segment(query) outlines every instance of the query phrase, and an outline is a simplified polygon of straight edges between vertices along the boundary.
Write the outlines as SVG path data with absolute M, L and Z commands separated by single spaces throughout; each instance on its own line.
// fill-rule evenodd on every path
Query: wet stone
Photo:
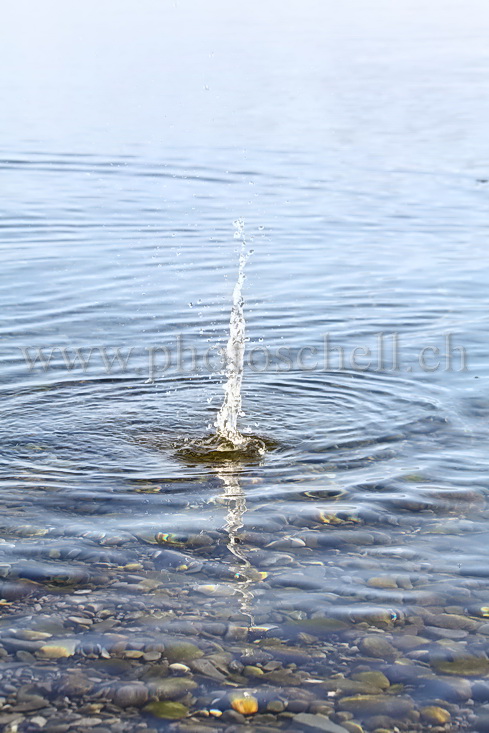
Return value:
M 246 721 L 246 717 L 238 712 L 231 709 L 232 710 L 227 710 L 223 712 L 221 719 L 222 722 L 229 723 L 233 723 L 245 725 Z
M 434 725 L 442 725 L 450 721 L 451 716 L 449 712 L 445 709 L 437 706 L 429 706 L 421 709 L 420 712 L 422 721 Z
M 145 662 L 152 662 L 157 661 L 162 658 L 161 657 L 161 652 L 153 651 L 149 652 L 146 652 L 143 654 L 143 658 Z
M 30 722 L 35 725 L 39 728 L 44 728 L 47 722 L 47 719 L 40 715 L 37 715 L 30 718 Z
M 261 668 L 254 666 L 248 665 L 242 670 L 242 674 L 246 677 L 258 677 L 263 676 L 264 672 Z
M 60 695 L 68 697 L 79 697 L 88 693 L 93 687 L 93 683 L 80 673 L 65 674 L 61 676 L 58 682 L 56 691 Z
M 166 702 L 152 702 L 145 706 L 144 711 L 158 718 L 171 720 L 180 719 L 186 717 L 188 713 L 188 708 L 183 704 L 176 702 L 164 701 Z
M 33 592 L 33 587 L 25 583 L 17 582 L 0 582 L 0 599 L 4 599 L 8 601 L 15 601 L 29 595 Z
M 288 669 L 280 669 L 275 671 L 269 672 L 264 675 L 263 679 L 266 683 L 285 687 L 290 686 L 300 686 L 303 680 L 300 674 Z
M 273 657 L 271 653 L 259 647 L 247 647 L 240 656 L 240 660 L 242 664 L 246 665 L 265 664 L 270 661 Z
M 341 725 L 335 723 L 324 716 L 316 714 L 300 713 L 302 714 L 295 715 L 293 719 L 295 725 L 300 729 L 311 731 L 323 731 L 326 733 L 348 733 L 348 730 Z
M 470 699 L 472 693 L 471 686 L 468 680 L 461 678 L 440 677 L 434 678 L 424 680 L 419 691 L 427 698 L 445 700 L 449 702 L 464 702 Z
M 295 700 L 289 697 L 287 708 L 288 712 L 296 713 L 300 713 L 305 711 L 309 709 L 309 704 L 307 701 L 295 699 Z
M 130 707 L 140 707 L 146 703 L 148 699 L 148 690 L 142 685 L 127 684 L 121 686 L 116 689 L 113 695 L 113 703 L 123 708 Z
M 20 650 L 18 651 L 17 651 L 15 656 L 17 660 L 26 664 L 31 664 L 35 662 L 36 660 L 35 656 L 29 652 Z
M 383 589 L 397 589 L 398 585 L 396 581 L 393 577 L 387 576 L 380 576 L 378 577 L 371 577 L 367 582 L 368 587 Z
M 389 680 L 391 684 L 411 684 L 416 685 L 419 680 L 426 676 L 432 677 L 433 675 L 430 669 L 420 665 L 397 662 L 393 664 L 382 667 L 383 672 Z
M 185 663 L 197 659 L 203 656 L 202 650 L 194 644 L 187 642 L 173 642 L 165 645 L 164 655 L 170 664 L 176 662 Z
M 334 690 L 344 695 L 342 696 L 356 694 L 377 694 L 381 692 L 383 688 L 366 681 L 365 679 L 361 680 L 357 680 L 340 678 L 327 679 L 324 685 L 327 690 Z M 388 680 L 386 685 L 389 685 Z
M 214 622 L 207 622 L 209 623 L 204 623 L 202 627 L 202 631 L 208 634 L 215 636 L 222 636 L 226 633 L 227 627 L 224 623 Z
M 113 659 L 101 659 L 93 660 L 92 663 L 95 669 L 100 673 L 104 673 L 114 677 L 119 677 L 128 672 L 131 668 L 131 664 L 129 660 L 115 658 Z
M 174 700 L 185 696 L 185 694 L 197 687 L 197 683 L 193 680 L 185 677 L 174 677 L 162 679 L 154 680 L 148 683 L 149 694 L 159 700 Z
M 417 636 L 409 634 L 400 634 L 393 637 L 392 643 L 395 647 L 401 651 L 406 652 L 410 651 L 414 649 L 418 649 L 430 643 L 430 639 L 426 638 L 423 636 Z
M 343 631 L 349 628 L 349 624 L 342 620 L 334 618 L 320 617 L 310 618 L 295 622 L 290 626 L 297 628 L 298 630 L 307 632 L 320 638 L 324 638 Z
M 192 670 L 196 673 L 210 678 L 218 681 L 222 681 L 226 680 L 226 675 L 217 669 L 214 664 L 208 660 L 200 658 L 202 659 L 197 659 L 190 662 L 190 666 Z
M 367 656 L 378 658 L 388 661 L 394 661 L 399 655 L 398 650 L 388 641 L 379 634 L 365 637 L 357 644 L 361 652 Z
M 423 633 L 432 639 L 447 639 L 460 640 L 466 638 L 470 632 L 460 629 L 455 629 L 445 628 L 430 626 L 425 626 Z
M 186 665 L 179 663 L 173 663 L 168 666 L 168 671 L 174 674 L 179 675 L 185 675 L 191 672 L 190 668 Z
M 352 679 L 358 681 L 363 682 L 377 688 L 383 690 L 387 689 L 390 685 L 388 678 L 380 671 L 366 671 L 364 672 L 360 672 L 352 675 Z
M 85 717 L 76 720 L 76 726 L 80 728 L 91 728 L 97 726 L 103 722 L 101 718 L 95 717 Z
M 460 614 L 447 614 L 425 614 L 424 618 L 427 626 L 433 626 L 448 629 L 454 629 L 470 631 L 476 631 L 481 623 Z
M 27 696 L 23 696 L 22 701 L 15 704 L 14 708 L 16 712 L 28 712 L 45 708 L 49 706 L 49 702 L 41 696 L 37 695 L 31 695 Z
M 251 693 L 246 691 L 240 692 L 232 693 L 229 698 L 233 710 L 243 716 L 253 715 L 258 712 L 259 706 L 258 699 Z
M 464 656 L 463 657 L 452 659 L 435 659 L 431 662 L 434 669 L 440 673 L 467 677 L 482 676 L 489 673 L 489 661 L 486 657 Z
M 350 721 L 344 721 L 342 725 L 348 732 L 349 733 L 364 733 L 364 730 L 362 726 L 358 723 L 357 723 Z
M 268 711 L 274 714 L 278 714 L 284 711 L 286 707 L 286 706 L 282 701 L 278 700 L 271 700 L 267 705 L 267 711 Z
M 472 697 L 475 701 L 480 702 L 489 702 L 489 681 L 482 680 L 478 680 L 472 683 Z
M 15 637 L 19 639 L 23 639 L 33 641 L 43 641 L 51 637 L 52 635 L 48 633 L 29 629 L 24 629 L 15 631 Z
M 141 659 L 145 655 L 144 654 L 141 650 L 137 650 L 127 649 L 129 650 L 124 650 L 122 653 L 123 657 L 127 659 Z
M 379 695 L 358 695 L 340 699 L 339 704 L 339 708 L 352 713 L 362 719 L 377 715 L 384 715 L 396 718 L 401 718 L 410 714 L 414 709 L 414 703 L 412 699 L 408 697 Z
M 323 586 L 323 583 L 315 577 L 309 577 L 302 572 L 290 572 L 277 575 L 271 578 L 270 582 L 273 587 L 286 587 L 295 588 L 306 591 L 322 590 Z
M 34 652 L 38 650 L 42 647 L 43 643 L 42 641 L 34 641 L 22 639 L 17 638 L 3 637 L 1 641 L 3 646 L 7 651 L 15 653 L 17 651 L 23 651 Z
M 230 624 L 225 635 L 226 640 L 244 641 L 248 638 L 249 630 L 247 626 L 241 626 Z
M 75 652 L 78 641 L 74 639 L 68 639 L 66 640 L 53 642 L 52 644 L 42 645 L 39 650 L 39 655 L 47 659 L 53 659 L 66 658 L 72 656 Z

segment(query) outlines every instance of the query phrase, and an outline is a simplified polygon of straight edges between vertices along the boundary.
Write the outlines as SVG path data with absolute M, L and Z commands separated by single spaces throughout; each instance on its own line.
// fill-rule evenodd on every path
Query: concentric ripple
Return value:
M 82 728 L 70 716 L 79 709 L 93 728 L 187 730 L 186 722 L 155 721 L 142 706 L 166 695 L 216 732 L 242 722 L 226 690 L 265 715 L 258 724 L 293 732 L 303 727 L 294 715 L 342 713 L 333 720 L 352 728 L 427 731 L 423 708 L 446 705 L 456 728 L 472 730 L 470 716 L 487 699 L 489 582 L 486 343 L 479 329 L 487 320 L 485 189 L 468 160 L 456 171 L 449 162 L 466 147 L 450 145 L 450 153 L 427 142 L 425 124 L 418 142 L 432 157 L 381 166 L 371 148 L 360 158 L 355 129 L 390 145 L 374 105 L 366 119 L 335 135 L 334 152 L 247 149 L 238 163 L 234 133 L 231 148 L 131 149 L 130 154 L 8 150 L 0 169 L 10 178 L 3 203 L 0 292 L 4 299 L 0 357 L 0 571 L 1 724 L 17 726 L 15 704 L 28 713 L 18 730 L 58 727 Z M 223 382 L 205 368 L 202 353 L 214 354 L 227 337 L 230 291 L 236 276 L 231 219 L 243 215 L 256 253 L 247 265 L 246 310 L 249 344 L 293 351 L 323 343 L 326 332 L 346 350 L 373 344 L 380 331 L 398 333 L 403 371 L 244 371 L 242 427 L 251 450 L 238 453 L 212 438 Z M 456 348 L 468 351 L 469 371 L 417 370 L 419 350 L 442 348 L 448 331 Z M 190 372 L 165 362 L 164 349 L 174 356 L 178 342 L 200 358 Z M 358 68 L 373 69 L 353 62 L 351 99 L 358 98 Z M 453 127 L 437 137 L 438 145 L 461 136 Z M 395 89 L 407 69 L 394 65 Z M 341 82 L 337 110 L 349 98 Z M 94 347 L 91 364 L 76 362 Z M 399 130 L 416 145 L 416 130 Z M 39 694 L 49 696 L 49 708 L 40 707 Z M 261 117 L 255 106 L 242 119 Z M 424 108 L 441 114 L 438 103 Z M 446 113 L 449 128 L 457 117 Z

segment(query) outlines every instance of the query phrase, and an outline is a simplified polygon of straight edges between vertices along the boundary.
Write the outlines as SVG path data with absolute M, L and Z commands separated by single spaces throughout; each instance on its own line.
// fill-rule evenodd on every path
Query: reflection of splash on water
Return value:
M 247 509 L 245 494 L 239 483 L 236 467 L 231 464 L 218 470 L 217 474 L 223 483 L 223 492 L 219 498 L 227 508 L 226 523 L 224 528 L 228 535 L 227 548 L 236 559 L 234 565 L 237 582 L 236 591 L 241 596 L 240 611 L 249 618 L 249 626 L 254 625 L 254 621 L 251 606 L 253 598 L 252 585 L 256 578 L 256 574 L 246 556 L 245 550 L 239 543 L 238 537 L 239 531 L 243 526 L 243 519 Z

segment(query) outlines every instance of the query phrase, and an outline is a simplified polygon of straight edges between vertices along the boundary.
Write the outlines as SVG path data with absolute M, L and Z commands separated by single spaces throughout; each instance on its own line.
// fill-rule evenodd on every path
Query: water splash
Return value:
M 245 276 L 245 265 L 251 252 L 246 250 L 246 241 L 244 235 L 244 221 L 240 219 L 234 222 L 235 232 L 234 237 L 241 240 L 238 277 L 234 288 L 230 322 L 229 336 L 225 352 L 227 381 L 224 386 L 224 399 L 215 423 L 218 436 L 231 443 L 234 447 L 239 448 L 247 444 L 247 440 L 238 430 L 238 420 L 242 412 L 242 403 L 241 390 L 243 375 L 245 344 L 245 331 L 244 302 L 242 292 Z
M 216 433 L 199 440 L 190 440 L 178 447 L 178 455 L 189 460 L 209 463 L 260 459 L 269 448 L 275 447 L 275 443 L 268 439 L 249 434 L 242 434 L 239 429 L 238 421 L 242 413 L 242 388 L 246 339 L 245 332 L 244 302 L 242 293 L 245 276 L 245 265 L 253 250 L 248 250 L 244 234 L 244 221 L 240 219 L 234 222 L 235 232 L 234 237 L 241 241 L 238 276 L 233 292 L 229 336 L 225 352 L 225 369 L 226 381 L 224 385 L 224 400 L 214 423 Z

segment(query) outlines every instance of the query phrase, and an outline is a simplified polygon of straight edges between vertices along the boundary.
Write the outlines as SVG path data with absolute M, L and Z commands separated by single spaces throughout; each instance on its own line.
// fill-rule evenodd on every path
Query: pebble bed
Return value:
M 485 579 L 464 578 L 456 585 L 442 581 L 428 586 L 415 575 L 416 559 L 403 558 L 405 572 L 401 575 L 366 573 L 363 594 L 339 606 L 337 594 L 326 584 L 366 566 L 357 543 L 367 541 L 362 528 L 324 527 L 320 536 L 328 536 L 335 565 L 304 563 L 304 553 L 314 545 L 320 532 L 289 531 L 273 537 L 243 530 L 239 538 L 253 562 L 240 573 L 224 559 L 229 554 L 225 532 L 202 532 L 184 537 L 150 533 L 144 537 L 100 535 L 84 538 L 84 548 L 59 538 L 39 537 L 32 528 L 22 528 L 22 556 L 30 543 L 32 560 L 0 565 L 0 724 L 6 733 L 89 731 L 93 733 L 166 730 L 190 733 L 209 731 L 328 731 L 332 733 L 489 731 L 489 627 Z M 380 593 L 405 593 L 410 602 L 397 612 L 369 601 Z M 373 544 L 389 545 L 389 537 L 371 530 Z M 246 593 L 253 598 L 254 618 L 246 615 Z

